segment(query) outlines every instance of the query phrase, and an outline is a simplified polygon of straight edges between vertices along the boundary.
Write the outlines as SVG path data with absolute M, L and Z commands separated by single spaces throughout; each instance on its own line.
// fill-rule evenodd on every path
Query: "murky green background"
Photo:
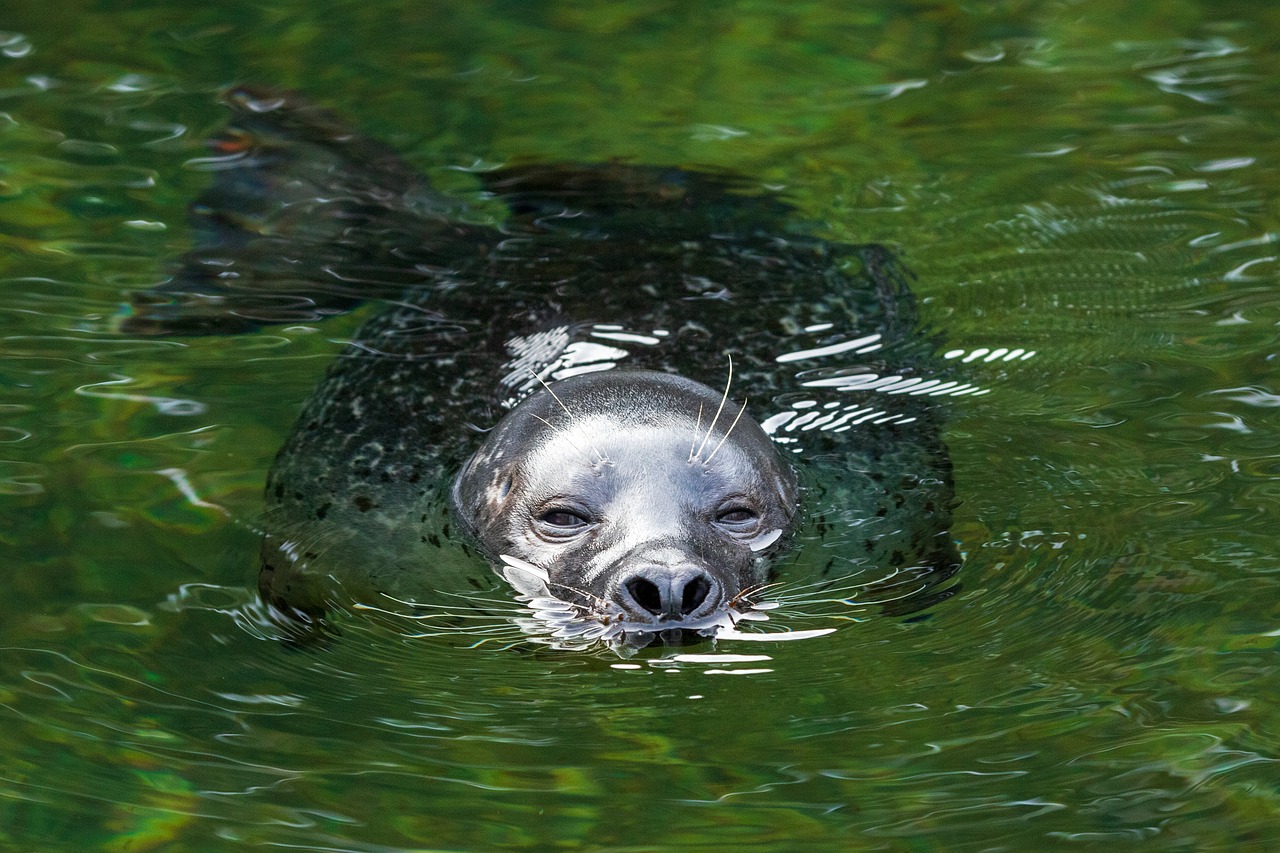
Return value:
M 0 15 L 0 720 L 0 844 L 26 850 L 400 849 L 825 850 L 1266 850 L 1280 848 L 1280 466 L 1276 188 L 1280 187 L 1280 7 L 1264 2 L 546 2 L 386 3 L 7 0 Z M 680 662 L 500 647 L 454 636 L 412 639 L 378 620 L 353 620 L 328 652 L 289 652 L 254 624 L 255 518 L 265 471 L 307 392 L 359 317 L 226 339 L 136 341 L 109 334 L 105 321 L 187 244 L 184 208 L 205 177 L 183 166 L 222 117 L 213 93 L 242 79 L 297 87 L 398 148 L 445 186 L 466 186 L 459 168 L 514 158 L 605 159 L 729 167 L 786 189 L 821 234 L 899 246 L 916 271 L 926 319 L 988 393 L 952 400 L 948 431 L 960 499 L 954 532 L 967 556 L 962 593 L 911 623 L 866 611 L 819 640 L 717 649 L 768 660 Z M 989 358 L 1000 347 L 1035 350 L 1028 360 Z

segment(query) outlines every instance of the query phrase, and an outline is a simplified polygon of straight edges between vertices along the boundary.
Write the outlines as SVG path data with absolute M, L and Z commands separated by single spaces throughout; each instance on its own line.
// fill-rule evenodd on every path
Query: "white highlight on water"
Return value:
M 878 347 L 882 336 L 877 333 L 848 341 L 812 349 L 783 354 L 776 357 L 775 361 L 779 363 L 786 363 L 813 358 L 823 357 L 853 350 L 864 352 Z

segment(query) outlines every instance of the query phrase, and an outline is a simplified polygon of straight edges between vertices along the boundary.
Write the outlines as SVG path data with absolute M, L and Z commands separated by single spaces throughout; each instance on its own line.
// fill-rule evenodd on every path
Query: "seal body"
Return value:
M 213 145 L 214 186 L 192 209 L 199 242 L 170 281 L 137 298 L 124 328 L 137 333 L 234 333 L 267 323 L 314 319 L 371 300 L 377 306 L 311 396 L 269 474 L 260 591 L 279 610 L 312 619 L 353 600 L 419 605 L 440 592 L 488 588 L 486 577 L 503 576 L 524 598 L 560 601 L 569 621 L 612 637 L 723 627 L 782 568 L 811 584 L 861 577 L 868 583 L 927 593 L 959 566 L 947 529 L 952 496 L 949 463 L 934 411 L 932 345 L 919 331 L 904 271 L 882 247 L 837 245 L 794 232 L 786 204 L 732 176 L 641 166 L 533 166 L 501 169 L 478 177 L 511 214 L 500 227 L 469 224 L 462 206 L 441 196 L 390 151 L 293 96 L 239 90 L 230 94 L 232 125 Z

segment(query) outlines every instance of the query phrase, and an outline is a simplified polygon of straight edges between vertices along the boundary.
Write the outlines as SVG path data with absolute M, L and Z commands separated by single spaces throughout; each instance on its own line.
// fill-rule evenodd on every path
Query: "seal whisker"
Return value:
M 696 458 L 700 457 L 702 452 L 714 431 L 715 426 L 727 400 L 733 377 L 733 369 L 732 354 L 728 352 L 728 375 L 724 391 L 718 407 L 712 421 L 704 438 L 695 455 Z
M 915 595 L 928 588 L 928 584 L 921 583 L 916 585 L 911 589 L 901 594 L 886 598 L 880 598 L 861 600 L 855 603 L 861 605 L 881 605 L 908 598 Z
M 450 630 L 446 627 L 431 634 L 424 633 L 418 636 L 444 636 L 462 634 L 470 636 L 483 635 L 489 635 L 497 637 L 506 636 L 514 636 L 520 629 L 508 623 L 495 623 L 487 626 L 461 626 L 454 630 Z
M 703 404 L 699 401 L 698 411 L 689 454 L 687 462 L 692 463 L 695 457 L 695 447 L 699 437 L 701 420 L 703 412 Z
M 591 464 L 596 464 L 591 455 L 582 450 L 577 444 L 566 437 L 564 439 L 573 449 L 584 457 Z M 531 413 L 531 416 L 542 423 L 550 429 L 554 431 L 556 428 L 549 421 L 535 413 Z M 607 461 L 600 455 L 599 451 L 595 451 L 601 462 Z
M 874 589 L 880 581 L 871 581 L 861 584 L 847 585 L 824 590 L 814 590 L 807 594 L 800 594 L 775 596 L 771 600 L 791 612 L 792 608 L 819 605 L 831 605 L 858 606 L 882 604 L 913 595 L 917 590 L 900 595 L 862 599 L 857 597 L 860 592 Z M 912 587 L 925 588 L 914 583 Z
M 785 594 L 772 596 L 771 600 L 788 605 L 841 601 L 847 600 L 859 591 L 873 585 L 874 581 L 860 584 L 854 584 L 822 590 L 812 590 L 807 593 Z
M 551 387 L 540 375 L 529 368 L 529 372 L 553 398 L 557 402 L 568 417 L 571 423 L 578 424 L 573 414 Z M 596 454 L 600 464 L 606 464 L 609 462 L 608 458 L 593 445 L 592 449 Z
M 434 594 L 449 598 L 461 599 L 469 609 L 478 605 L 489 606 L 500 606 L 511 605 L 512 601 L 509 594 L 505 594 L 501 591 L 497 591 L 491 596 L 482 595 L 472 592 L 460 592 L 445 590 L 433 590 Z M 417 607 L 442 607 L 455 605 L 447 605 L 424 603 L 418 603 Z
M 705 466 L 709 464 L 730 436 L 745 412 L 747 402 L 745 398 L 739 412 L 722 438 L 707 458 L 702 464 Z
M 550 581 L 547 586 L 555 586 L 571 592 L 576 593 L 594 601 L 599 606 L 603 608 L 608 605 L 608 600 L 582 589 L 560 582 L 554 581 Z M 566 604 L 580 609 L 585 612 L 589 612 L 585 606 L 576 602 L 560 600 Z
M 774 595 L 775 598 L 795 597 L 795 594 L 808 590 L 813 591 L 827 592 L 861 588 L 873 584 L 886 582 L 900 573 L 895 569 L 892 573 L 882 577 L 869 579 L 858 582 L 852 582 L 856 576 L 837 579 L 829 578 L 820 579 L 809 583 L 788 583 L 778 584 L 787 595 Z M 838 582 L 843 585 L 837 586 Z
M 771 583 L 766 582 L 749 586 L 745 588 L 738 593 L 725 605 L 730 608 L 734 607 L 742 601 L 766 589 L 783 585 L 776 582 Z
M 514 640 L 519 639 L 521 631 L 513 626 L 495 626 L 492 630 L 483 632 L 474 630 L 442 631 L 403 633 L 399 635 L 407 639 L 429 639 L 442 637 L 463 636 L 474 636 L 487 633 L 492 636 L 483 637 L 470 648 L 474 648 L 487 642 L 504 640 L 508 638 Z
M 798 600 L 814 595 L 818 595 L 857 589 L 866 585 L 862 583 L 854 584 L 847 584 L 837 587 L 831 580 L 822 582 L 792 586 L 788 584 L 772 596 L 773 600 L 783 601 Z
M 507 611 L 498 613 L 488 612 L 467 612 L 459 610 L 449 610 L 439 607 L 439 612 L 429 613 L 411 613 L 383 608 L 366 602 L 357 602 L 352 605 L 352 609 L 383 614 L 411 621 L 420 622 L 437 619 L 456 619 L 504 621 L 512 616 L 523 614 L 523 609 L 513 608 Z M 424 606 L 392 597 L 385 596 L 392 601 L 417 608 Z

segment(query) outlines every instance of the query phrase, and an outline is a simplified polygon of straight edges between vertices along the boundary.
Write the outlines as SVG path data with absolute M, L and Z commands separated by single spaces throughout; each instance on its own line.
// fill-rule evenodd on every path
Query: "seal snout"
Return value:
M 674 568 L 657 564 L 643 567 L 620 582 L 619 593 L 625 605 L 639 613 L 646 613 L 659 619 L 678 620 L 697 614 L 709 603 L 720 599 L 720 584 L 704 570 L 691 567 Z

